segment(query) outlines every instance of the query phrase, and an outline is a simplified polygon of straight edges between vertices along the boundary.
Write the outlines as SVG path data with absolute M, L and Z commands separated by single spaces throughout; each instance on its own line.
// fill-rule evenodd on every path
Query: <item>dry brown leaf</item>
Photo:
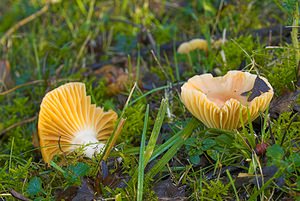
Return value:
M 113 65 L 106 65 L 101 68 L 95 71 L 94 70 L 94 74 L 102 77 L 106 80 L 107 84 L 107 89 L 108 95 L 115 95 L 120 93 L 126 91 L 127 87 L 133 84 L 135 76 L 135 72 L 133 71 L 130 76 L 124 69 L 117 67 Z
M 281 113 L 285 112 L 289 112 L 293 111 L 300 112 L 300 107 L 298 103 L 297 105 L 297 100 L 300 94 L 300 90 L 296 90 L 296 91 L 287 93 L 274 99 L 273 100 L 270 105 L 270 116 L 274 118 L 278 118 Z
M 185 186 L 181 186 L 179 187 L 174 184 L 170 178 L 166 179 L 168 180 L 164 180 L 157 183 L 153 189 L 157 196 L 159 201 L 160 199 L 161 201 L 166 200 L 173 200 L 180 201 L 187 200 L 185 189 L 186 188 Z

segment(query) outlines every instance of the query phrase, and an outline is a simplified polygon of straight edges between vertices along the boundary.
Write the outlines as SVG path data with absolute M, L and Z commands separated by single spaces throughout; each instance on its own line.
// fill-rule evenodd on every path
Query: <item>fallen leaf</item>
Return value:
M 73 186 L 69 187 L 65 190 L 60 190 L 60 189 L 55 191 L 55 200 L 59 200 L 72 201 L 72 200 L 76 195 L 77 192 L 79 188 L 78 186 Z
M 174 184 L 170 178 L 169 177 L 168 179 L 158 182 L 153 189 L 157 196 L 159 201 L 167 200 L 171 200 L 178 201 L 187 200 L 186 194 L 185 191 L 185 186 L 183 186 L 179 187 Z
M 19 193 L 16 191 L 12 189 L 11 191 L 10 189 L 10 194 L 15 198 L 18 200 L 25 201 L 29 201 L 31 200 L 25 197 L 25 196 L 20 193 Z
M 268 85 L 263 81 L 265 80 L 263 80 L 257 76 L 255 80 L 255 81 L 254 85 L 252 89 L 246 92 L 244 92 L 240 95 L 244 96 L 248 96 L 248 97 L 247 101 L 250 102 L 255 98 L 259 96 L 263 93 L 268 92 L 270 89 Z
M 273 99 L 273 100 L 270 105 L 270 111 L 269 109 L 270 115 L 270 116 L 274 118 L 278 118 L 281 113 L 294 111 L 299 112 L 300 112 L 300 107 L 298 103 L 297 105 L 297 100 L 300 94 L 300 90 L 295 90 L 297 91 L 289 92 L 277 98 Z
M 278 168 L 277 167 L 273 165 L 273 166 L 262 167 L 262 175 L 260 174 L 254 175 L 256 174 L 240 173 L 239 173 L 235 180 L 235 186 L 238 188 L 243 186 L 246 184 L 252 184 L 257 185 L 261 187 L 263 185 L 262 180 L 265 182 L 263 183 L 265 183 L 275 175 L 278 170 Z M 274 182 L 280 187 L 284 185 L 284 177 L 282 176 L 279 177 L 274 179 Z
M 71 186 L 69 187 L 65 190 L 60 190 L 56 191 L 56 200 L 75 201 L 83 201 L 100 200 L 101 197 L 98 196 L 97 197 L 92 184 L 94 183 L 88 178 L 84 178 L 81 180 L 81 184 L 78 188 L 78 186 Z
M 125 91 L 129 85 L 130 86 L 132 84 L 135 77 L 135 72 L 133 71 L 130 75 L 122 68 L 117 67 L 113 65 L 106 65 L 95 71 L 94 70 L 94 74 L 102 77 L 106 80 L 107 84 L 107 91 L 108 95 L 115 95 Z
M 71 200 L 74 201 L 90 201 L 96 199 L 98 200 L 100 197 L 95 196 L 95 193 L 93 189 L 89 184 L 87 179 L 83 179 L 82 182 L 82 183 L 80 187 L 77 191 L 77 192 L 76 196 Z
M 29 195 L 34 196 L 42 192 L 44 192 L 44 190 L 42 186 L 42 180 L 38 177 L 33 177 L 29 182 L 27 188 L 27 190 L 26 190 Z

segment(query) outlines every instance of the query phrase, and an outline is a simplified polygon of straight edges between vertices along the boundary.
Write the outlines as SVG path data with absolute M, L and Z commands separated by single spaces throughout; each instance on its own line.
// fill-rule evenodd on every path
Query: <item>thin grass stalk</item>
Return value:
M 254 148 L 256 144 L 255 141 L 255 131 L 254 131 L 252 123 L 251 118 L 250 112 L 248 106 L 247 108 L 247 117 L 250 131 L 250 135 L 247 135 L 247 137 L 249 141 L 251 144 L 251 148 Z
M 185 128 L 183 130 L 176 140 L 176 141 L 174 144 L 163 156 L 147 174 L 146 177 L 147 180 L 153 178 L 156 174 L 160 172 L 160 171 L 173 157 L 181 147 L 189 136 L 190 136 L 195 128 L 199 125 L 199 121 L 197 119 L 193 118 L 192 118 Z
M 144 165 L 146 166 L 150 159 L 153 153 L 157 140 L 158 136 L 160 132 L 161 128 L 166 112 L 168 103 L 167 99 L 163 99 L 161 102 L 161 103 L 157 117 L 154 124 L 153 128 L 148 144 L 146 148 L 145 155 L 145 163 Z
M 109 139 L 108 139 L 105 147 L 103 153 L 105 153 L 101 155 L 98 165 L 98 168 L 96 168 L 95 176 L 100 170 L 100 164 L 102 160 L 104 157 L 104 156 L 108 157 L 107 156 L 110 152 L 111 147 L 115 144 L 112 144 L 113 140 L 114 141 L 114 143 L 117 138 L 114 138 L 114 136 L 119 128 L 123 128 L 118 125 L 122 124 L 122 121 L 124 121 L 123 117 L 126 109 L 128 106 L 128 104 L 136 87 L 136 83 L 135 83 L 130 92 L 126 102 L 124 106 L 120 116 L 118 120 L 117 121 L 116 125 L 117 125 L 114 130 L 112 134 Z
M 144 167 L 146 167 L 147 163 L 148 163 L 151 156 L 155 147 L 157 139 L 158 136 L 163 122 L 166 111 L 168 101 L 165 99 L 163 99 L 160 107 L 158 113 L 149 141 L 149 142 L 146 148 L 146 151 L 143 152 L 144 158 Z M 134 185 L 138 176 L 138 172 L 137 171 L 133 174 L 132 179 L 129 183 L 130 185 Z
M 160 155 L 164 152 L 166 151 L 178 141 L 179 136 L 181 136 L 183 131 L 181 131 L 177 133 L 173 136 L 166 142 L 162 145 L 161 145 L 156 149 L 154 151 L 150 159 L 150 162 L 157 158 Z
M 139 161 L 138 172 L 138 178 L 137 195 L 137 201 L 142 201 L 143 197 L 143 191 L 144 175 L 145 163 L 146 165 L 145 156 L 145 150 L 146 136 L 148 123 L 149 115 L 149 105 L 147 105 L 146 113 L 144 119 L 144 124 L 143 129 L 141 142 L 140 149 Z
M 262 143 L 263 142 L 264 142 L 265 135 L 265 131 L 267 126 L 267 122 L 269 110 L 269 107 L 267 107 L 266 112 L 265 110 L 264 117 L 263 126 L 261 132 Z
M 239 197 L 235 186 L 234 182 L 228 169 L 227 168 L 226 173 L 230 181 L 230 185 L 231 184 L 235 194 L 236 198 L 237 201 L 239 201 Z

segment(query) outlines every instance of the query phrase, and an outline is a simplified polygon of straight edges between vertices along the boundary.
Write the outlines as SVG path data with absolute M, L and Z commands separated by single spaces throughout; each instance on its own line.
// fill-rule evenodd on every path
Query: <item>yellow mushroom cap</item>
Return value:
M 86 91 L 85 84 L 76 82 L 63 85 L 53 90 L 46 94 L 41 103 L 38 124 L 38 133 L 40 141 L 41 150 L 44 161 L 47 163 L 52 159 L 54 155 L 72 151 L 79 147 L 78 145 L 90 144 L 89 146 L 85 147 L 84 152 L 87 157 L 92 157 L 95 152 L 99 152 L 103 148 L 104 144 L 98 142 L 107 140 L 113 131 L 117 117 L 117 115 L 114 111 L 110 110 L 108 112 L 104 112 L 103 108 L 98 107 L 94 104 L 91 104 L 91 97 L 86 95 Z
M 206 52 L 208 51 L 208 44 L 206 40 L 200 39 L 193 39 L 188 42 L 185 42 L 180 45 L 177 50 L 178 53 L 183 54 L 187 54 L 192 51 L 196 49 L 198 49 L 202 50 Z
M 247 122 L 248 118 L 248 110 L 250 115 L 251 121 L 258 117 L 259 113 L 265 111 L 269 104 L 273 96 L 273 89 L 266 78 L 245 72 L 237 71 L 229 71 L 226 75 L 219 77 L 214 77 L 210 74 L 197 75 L 189 79 L 181 88 L 181 98 L 183 103 L 192 114 L 210 128 L 217 128 L 230 130 L 241 127 L 240 114 L 243 122 Z M 258 90 L 258 86 L 254 86 L 258 79 L 266 90 L 263 92 Z M 253 88 L 260 93 L 257 96 L 250 98 Z

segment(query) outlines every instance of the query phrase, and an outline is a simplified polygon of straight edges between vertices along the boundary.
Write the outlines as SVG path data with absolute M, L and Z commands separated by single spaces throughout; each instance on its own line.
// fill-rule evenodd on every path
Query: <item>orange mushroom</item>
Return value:
M 217 128 L 230 130 L 238 128 L 242 126 L 241 124 L 240 117 L 242 118 L 243 122 L 247 122 L 248 118 L 248 111 L 252 120 L 258 117 L 259 113 L 264 111 L 268 106 L 273 96 L 273 89 L 266 78 L 245 72 L 237 71 L 229 71 L 226 75 L 219 77 L 214 77 L 210 74 L 197 75 L 189 79 L 181 88 L 181 98 L 184 104 L 191 113 L 208 127 L 211 128 Z
M 109 138 L 113 131 L 117 117 L 117 115 L 114 111 L 110 110 L 108 112 L 104 112 L 103 108 L 98 107 L 94 104 L 91 104 L 91 97 L 86 95 L 85 84 L 76 82 L 63 85 L 53 90 L 46 94 L 41 103 L 38 124 L 38 132 L 43 159 L 47 164 L 56 155 L 65 152 L 74 151 L 80 145 L 88 145 L 84 147 L 84 154 L 88 157 L 92 157 L 95 153 L 99 153 L 105 145 L 103 142 Z
M 198 49 L 202 50 L 206 52 L 208 51 L 208 44 L 206 40 L 202 39 L 194 39 L 188 42 L 185 42 L 180 45 L 177 50 L 178 53 L 183 54 L 187 54 L 192 51 L 196 49 Z

